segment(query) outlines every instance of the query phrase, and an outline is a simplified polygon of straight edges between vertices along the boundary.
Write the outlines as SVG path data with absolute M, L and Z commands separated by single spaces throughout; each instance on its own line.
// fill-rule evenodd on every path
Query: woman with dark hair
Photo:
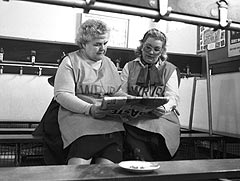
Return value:
M 154 28 L 147 31 L 140 42 L 140 46 L 138 47 L 136 52 L 138 56 L 137 58 L 127 63 L 124 67 L 121 74 L 122 84 L 122 90 L 127 93 L 133 96 L 152 97 L 166 97 L 170 100 L 165 104 L 152 110 L 145 106 L 145 112 L 143 106 L 139 107 L 139 109 L 145 113 L 137 117 L 128 116 L 127 121 L 125 121 L 124 125 L 126 132 L 125 143 L 125 147 L 127 155 L 125 159 L 132 160 L 161 161 L 172 159 L 179 146 L 180 138 L 180 126 L 176 108 L 179 101 L 179 96 L 178 89 L 179 81 L 177 68 L 167 60 L 166 44 L 167 40 L 165 34 Z

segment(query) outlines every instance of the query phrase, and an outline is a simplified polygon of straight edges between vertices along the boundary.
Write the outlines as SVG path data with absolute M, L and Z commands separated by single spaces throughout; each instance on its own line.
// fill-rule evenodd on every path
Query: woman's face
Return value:
M 96 38 L 91 41 L 86 43 L 84 46 L 85 53 L 87 57 L 91 60 L 96 62 L 97 61 L 101 60 L 105 54 L 107 50 L 107 44 L 109 39 L 109 35 L 107 34 L 103 35 L 102 35 L 97 38 Z
M 153 64 L 157 62 L 162 52 L 162 48 L 163 42 L 161 40 L 157 40 L 153 38 L 149 37 L 143 44 L 142 51 L 142 57 L 145 62 L 149 64 Z

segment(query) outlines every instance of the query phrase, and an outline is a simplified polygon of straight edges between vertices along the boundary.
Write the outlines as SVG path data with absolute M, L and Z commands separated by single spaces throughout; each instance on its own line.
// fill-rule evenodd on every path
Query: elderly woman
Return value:
M 120 118 L 114 117 L 106 116 L 107 112 L 100 109 L 101 101 L 103 96 L 115 96 L 119 90 L 121 85 L 121 81 L 117 69 L 112 61 L 107 57 L 105 55 L 109 38 L 109 30 L 104 22 L 91 19 L 86 21 L 80 26 L 78 35 L 77 36 L 77 42 L 79 46 L 79 50 L 68 54 L 63 60 L 57 71 L 54 84 L 54 97 L 60 105 L 58 116 L 58 121 L 63 142 L 64 148 L 68 150 L 67 163 L 70 164 L 89 164 L 94 161 L 94 163 L 119 163 L 122 159 L 122 146 L 123 132 L 124 128 L 121 122 Z
M 122 90 L 129 94 L 134 96 L 151 97 L 168 97 L 169 101 L 164 105 L 150 111 L 146 106 L 145 112 L 142 105 L 139 109 L 145 113 L 137 117 L 128 117 L 124 124 L 126 131 L 125 147 L 128 153 L 126 159 L 136 160 L 157 161 L 170 160 L 176 152 L 179 146 L 180 138 L 180 126 L 178 117 L 175 109 L 178 104 L 179 100 L 178 90 L 179 80 L 176 67 L 174 65 L 167 61 L 166 44 L 166 36 L 160 31 L 156 29 L 151 29 L 146 32 L 142 40 L 140 40 L 140 45 L 137 49 L 138 58 L 129 62 L 123 68 L 121 76 L 122 82 Z

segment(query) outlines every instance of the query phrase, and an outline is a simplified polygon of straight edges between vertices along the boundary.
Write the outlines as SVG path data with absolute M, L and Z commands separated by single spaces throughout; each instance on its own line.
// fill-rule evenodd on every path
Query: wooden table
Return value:
M 195 160 L 173 161 L 159 162 L 161 166 L 159 169 L 150 173 L 133 173 L 125 170 L 121 168 L 116 164 L 102 165 L 79 165 L 77 166 L 73 165 L 69 166 L 65 165 L 57 166 L 43 166 L 21 167 L 4 167 L 0 168 L 0 180 L 29 181 L 33 181 L 42 180 L 46 181 L 63 180 L 83 180 L 87 181 L 92 180 L 111 180 L 130 181 L 134 180 L 141 181 L 155 181 L 190 180 L 204 180 L 220 178 L 240 178 L 240 159 L 218 159 L 216 160 Z

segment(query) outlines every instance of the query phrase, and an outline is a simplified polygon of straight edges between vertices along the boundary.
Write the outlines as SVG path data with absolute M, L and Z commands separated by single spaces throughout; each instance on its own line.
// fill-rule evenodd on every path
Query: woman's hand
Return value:
M 109 111 L 105 110 L 102 110 L 100 105 L 93 104 L 90 109 L 89 113 L 93 118 L 100 119 L 105 117 Z
M 146 113 L 150 112 L 154 109 L 148 106 L 146 106 L 139 104 L 135 104 L 137 105 L 133 105 L 132 108 L 133 109 L 140 112 L 145 113 Z
M 155 116 L 159 117 L 163 115 L 167 112 L 164 106 L 161 106 L 157 108 L 152 111 L 152 112 Z

